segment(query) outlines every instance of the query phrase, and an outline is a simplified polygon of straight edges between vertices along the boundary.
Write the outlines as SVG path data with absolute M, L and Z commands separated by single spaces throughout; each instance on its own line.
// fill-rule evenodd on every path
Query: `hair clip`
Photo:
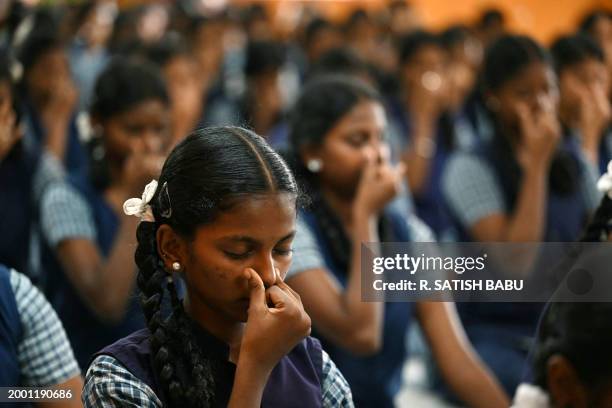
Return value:
M 172 208 L 170 199 L 169 195 L 168 186 L 167 180 L 162 186 L 162 190 L 161 190 L 159 199 L 161 200 L 164 196 L 167 201 L 166 205 L 160 205 L 160 209 L 163 209 L 160 213 L 160 215 L 164 218 L 170 218 L 172 214 Z

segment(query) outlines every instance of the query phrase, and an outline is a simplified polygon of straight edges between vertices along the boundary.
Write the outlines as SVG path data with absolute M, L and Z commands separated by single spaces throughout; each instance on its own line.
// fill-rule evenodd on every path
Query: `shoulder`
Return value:
M 312 223 L 312 214 L 300 210 L 296 223 L 296 233 L 293 242 L 293 255 L 291 264 L 287 274 L 287 278 L 291 278 L 299 273 L 309 270 L 322 269 L 326 268 L 326 263 Z
M 151 408 L 158 408 L 163 405 L 160 400 L 149 386 L 133 374 L 116 359 L 107 355 L 99 355 L 92 362 L 87 372 L 83 392 L 83 403 L 85 408 L 101 408 L 121 406 L 127 406 Z

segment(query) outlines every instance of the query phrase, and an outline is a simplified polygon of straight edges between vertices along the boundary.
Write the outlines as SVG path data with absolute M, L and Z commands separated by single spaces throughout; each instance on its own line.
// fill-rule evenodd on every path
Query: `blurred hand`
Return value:
M 161 171 L 163 164 L 165 158 L 161 155 L 131 155 L 124 161 L 119 188 L 128 196 L 139 197 L 142 193 L 144 186 L 153 179 L 157 179 Z
M 560 127 L 555 110 L 552 104 L 547 104 L 541 112 L 534 114 L 525 103 L 520 103 L 516 108 L 519 121 L 519 127 L 522 137 L 517 148 L 517 158 L 521 166 L 525 168 L 533 164 L 549 164 L 560 137 Z
M 405 165 L 401 163 L 393 167 L 386 158 L 379 159 L 373 154 L 368 156 L 367 160 L 358 185 L 354 206 L 355 212 L 361 212 L 366 215 L 378 215 L 382 210 L 399 192 L 406 172 Z
M 50 92 L 48 100 L 42 109 L 41 118 L 43 124 L 47 130 L 59 127 L 66 128 L 74 112 L 78 98 L 78 92 L 72 80 L 68 76 L 57 78 Z
M 274 285 L 266 289 L 258 273 L 250 267 L 244 270 L 244 277 L 248 282 L 250 293 L 250 300 L 246 325 L 240 349 L 239 364 L 243 359 L 247 359 L 271 370 L 281 358 L 291 351 L 300 341 L 310 334 L 311 328 L 311 319 L 305 311 L 299 295 L 283 282 L 278 274 Z
M 410 95 L 408 94 L 411 117 L 415 122 L 415 125 L 430 125 L 434 123 L 445 108 L 445 98 L 448 91 L 448 85 L 447 81 L 440 73 L 432 71 L 426 71 L 420 77 L 413 80 Z
M 584 138 L 583 143 L 594 148 L 598 148 L 603 132 L 603 131 L 610 121 L 611 116 L 610 103 L 607 97 L 605 89 L 595 88 L 580 87 L 577 93 L 580 103 L 579 115 L 578 120 L 578 125 L 581 132 L 581 136 Z

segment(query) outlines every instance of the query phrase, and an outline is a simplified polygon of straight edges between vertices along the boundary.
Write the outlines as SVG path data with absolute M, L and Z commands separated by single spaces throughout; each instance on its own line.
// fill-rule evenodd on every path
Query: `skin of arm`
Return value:
M 96 244 L 88 239 L 70 239 L 60 242 L 56 250 L 60 262 L 69 279 L 74 285 L 86 304 L 104 321 L 115 322 L 119 321 L 123 318 L 128 300 L 134 285 L 135 273 L 135 267 L 133 257 L 133 251 L 136 246 L 135 232 L 138 224 L 138 219 L 121 214 L 119 207 L 123 201 L 121 198 L 108 194 L 109 201 L 117 214 L 120 214 L 120 225 L 108 259 L 105 260 L 99 252 Z
M 288 284 L 299 293 L 303 303 L 314 323 L 321 333 L 335 343 L 358 355 L 366 355 L 375 353 L 382 345 L 383 303 L 367 303 L 361 301 L 361 242 L 378 242 L 379 238 L 376 229 L 376 219 L 371 216 L 362 215 L 362 211 L 355 211 L 355 222 L 353 228 L 353 240 L 352 255 L 348 283 L 344 291 L 328 271 L 317 269 L 298 274 L 288 279 Z
M 50 388 L 58 390 L 70 391 L 72 396 L 70 399 L 57 399 L 56 401 L 48 402 L 40 402 L 36 404 L 37 407 L 42 408 L 80 408 L 83 406 L 81 402 L 81 396 L 83 385 L 83 380 L 80 375 L 72 378 L 62 383 L 56 385 Z
M 494 378 L 485 367 L 472 349 L 459 321 L 454 304 L 450 302 L 417 302 L 417 317 L 430 346 L 434 357 L 445 380 L 457 394 L 461 400 L 471 407 L 507 407 L 511 404 L 508 397 Z

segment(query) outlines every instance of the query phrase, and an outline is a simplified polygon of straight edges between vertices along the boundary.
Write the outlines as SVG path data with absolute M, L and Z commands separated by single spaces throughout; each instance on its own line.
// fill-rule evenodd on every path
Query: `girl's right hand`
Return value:
M 548 105 L 540 112 L 535 114 L 530 110 L 526 104 L 522 103 L 516 107 L 519 121 L 519 127 L 522 137 L 517 148 L 517 158 L 521 166 L 525 168 L 531 165 L 538 164 L 548 165 L 552 157 L 558 143 L 560 136 L 560 127 L 554 107 Z
M 239 362 L 246 361 L 271 371 L 281 358 L 287 354 L 301 341 L 311 333 L 311 319 L 305 311 L 299 295 L 280 279 L 278 274 L 274 285 L 266 289 L 258 273 L 251 268 L 247 268 L 243 273 L 248 282 L 250 291 L 250 300 L 246 325 L 240 349 Z
M 368 216 L 379 214 L 382 210 L 399 192 L 405 176 L 406 169 L 403 163 L 393 166 L 385 158 L 377 159 L 373 153 L 367 157 L 365 166 L 360 179 L 354 204 L 354 210 Z

